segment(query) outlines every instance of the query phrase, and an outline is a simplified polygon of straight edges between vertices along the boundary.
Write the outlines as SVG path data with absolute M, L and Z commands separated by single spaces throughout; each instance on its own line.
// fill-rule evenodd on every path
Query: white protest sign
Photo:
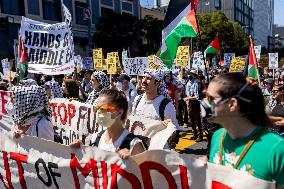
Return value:
M 269 69 L 277 69 L 278 67 L 278 53 L 268 53 L 269 55 Z
M 64 74 L 73 72 L 74 68 L 74 56 L 72 44 L 73 42 L 70 38 L 71 33 L 70 30 L 65 22 L 53 24 L 50 24 L 32 20 L 25 17 L 22 17 L 20 33 L 28 56 L 29 62 L 29 73 L 40 73 L 48 75 Z
M 137 57 L 135 58 L 127 58 L 123 59 L 123 63 L 124 69 L 126 74 L 131 75 L 141 75 L 143 74 L 145 69 L 149 67 L 148 64 L 148 57 Z
M 127 50 L 123 49 L 122 54 L 122 60 L 128 58 L 128 55 Z
M 228 68 L 231 64 L 232 57 L 233 59 L 235 57 L 235 53 L 224 53 L 224 65 L 222 66 L 228 66 Z
M 74 56 L 74 62 L 76 67 L 80 69 L 84 68 L 83 67 L 82 59 L 80 55 L 76 55 L 78 56 Z
M 8 91 L 4 91 L 0 90 L 0 130 L 10 131 L 12 126 L 13 122 L 12 118 L 7 109 L 7 105 L 9 101 L 10 103 L 11 98 L 10 97 L 12 96 L 12 92 Z
M 222 166 L 208 164 L 206 167 L 200 160 L 192 159 L 185 155 L 170 151 L 152 150 L 129 158 L 125 160 L 120 159 L 116 153 L 103 151 L 93 147 L 84 146 L 79 149 L 75 149 L 49 141 L 27 136 L 18 139 L 14 139 L 9 135 L 4 134 L 0 132 L 0 188 L 22 188 L 26 189 L 49 188 L 67 189 L 116 188 L 133 188 L 137 189 L 148 188 L 193 189 L 219 188 L 217 186 L 228 189 L 232 188 L 237 189 L 275 189 L 274 184 L 256 178 L 243 172 Z
M 261 60 L 260 59 L 261 51 L 261 45 L 257 45 L 259 46 L 254 46 L 254 48 L 256 56 L 257 61 Z
M 217 61 L 216 57 L 213 57 L 212 60 L 211 64 L 212 63 L 212 65 L 211 65 L 213 70 L 217 69 Z
M 93 62 L 92 57 L 83 57 L 82 60 L 82 67 L 83 65 L 82 69 L 84 70 L 89 69 L 89 70 L 93 70 L 94 66 L 93 67 Z
M 95 118 L 95 114 L 93 106 L 89 105 L 73 100 L 71 101 L 67 99 L 61 98 L 57 98 L 59 99 L 54 99 L 50 100 L 50 103 L 52 111 L 52 123 L 54 126 L 54 130 L 62 139 L 64 144 L 68 145 L 72 142 L 77 139 L 85 139 L 90 133 L 96 132 L 100 129 L 98 125 L 96 127 Z
M 202 52 L 194 52 L 194 54 L 192 66 L 191 68 L 197 70 L 205 70 L 204 61 L 203 57 Z
M 10 71 L 10 68 L 8 59 L 7 58 L 2 60 L 1 60 L 3 72 L 4 75 Z
M 155 120 L 144 118 L 142 120 L 140 116 L 131 115 L 128 117 L 130 126 L 128 130 L 136 135 L 141 135 L 150 138 L 148 142 L 149 148 L 149 150 L 158 149 L 164 149 L 168 139 L 176 130 L 176 128 L 173 124 L 169 124 L 166 128 L 162 123 L 162 122 L 158 120 Z

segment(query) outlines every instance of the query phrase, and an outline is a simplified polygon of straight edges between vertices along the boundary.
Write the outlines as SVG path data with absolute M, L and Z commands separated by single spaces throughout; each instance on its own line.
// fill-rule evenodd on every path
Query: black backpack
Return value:
M 161 102 L 159 106 L 159 114 L 161 121 L 164 121 L 164 111 L 166 107 L 168 104 L 169 103 L 172 101 L 167 98 L 164 98 Z M 135 109 L 136 109 L 143 96 L 144 95 L 139 95 L 136 103 Z
M 122 143 L 119 148 L 119 149 L 123 149 L 125 148 L 129 150 L 130 150 L 130 144 L 133 139 L 136 138 L 140 139 L 142 142 L 142 143 L 146 150 L 148 149 L 149 145 L 148 146 L 149 139 L 150 138 L 139 135 L 134 135 L 133 133 L 129 133 L 124 139 Z M 100 131 L 97 135 L 95 142 L 91 143 L 90 146 L 98 147 L 100 140 L 102 136 L 105 131 L 106 130 L 101 130 L 103 131 Z

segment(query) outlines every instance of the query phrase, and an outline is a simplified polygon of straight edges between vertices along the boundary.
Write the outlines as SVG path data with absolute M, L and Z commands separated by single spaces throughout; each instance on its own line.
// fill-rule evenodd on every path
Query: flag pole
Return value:
M 193 4 L 194 11 L 196 19 L 198 31 L 199 40 L 201 43 L 201 36 L 199 23 L 198 19 L 197 12 L 194 0 L 191 0 L 191 1 Z M 201 47 L 201 49 L 203 57 L 203 63 L 205 68 L 206 80 L 208 84 L 210 81 L 210 80 L 207 68 L 206 69 L 206 65 L 204 53 L 204 48 Z

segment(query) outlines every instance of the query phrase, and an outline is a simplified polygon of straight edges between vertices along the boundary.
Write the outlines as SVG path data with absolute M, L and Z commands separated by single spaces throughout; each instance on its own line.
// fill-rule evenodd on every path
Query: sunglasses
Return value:
M 104 113 L 109 112 L 113 112 L 119 109 L 115 106 L 103 105 L 99 106 L 94 106 L 94 110 L 95 112 L 99 110 L 100 112 Z
M 222 97 L 220 96 L 211 96 L 208 94 L 206 94 L 206 98 L 209 104 L 210 103 L 214 102 L 214 100 L 220 98 L 218 99 L 222 99 Z

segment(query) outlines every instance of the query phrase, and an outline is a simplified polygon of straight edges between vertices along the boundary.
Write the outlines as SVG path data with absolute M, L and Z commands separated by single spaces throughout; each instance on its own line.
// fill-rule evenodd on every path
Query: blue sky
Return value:
M 275 10 L 274 14 L 275 12 L 274 17 L 274 23 L 277 24 L 284 26 L 284 10 L 283 12 L 284 8 L 284 0 L 274 0 L 275 5 L 274 8 L 275 8 L 274 12 Z
M 274 20 L 275 24 L 283 25 L 284 27 L 284 0 L 274 0 L 275 5 Z M 151 7 L 153 6 L 153 0 L 140 0 L 140 2 L 142 6 Z

